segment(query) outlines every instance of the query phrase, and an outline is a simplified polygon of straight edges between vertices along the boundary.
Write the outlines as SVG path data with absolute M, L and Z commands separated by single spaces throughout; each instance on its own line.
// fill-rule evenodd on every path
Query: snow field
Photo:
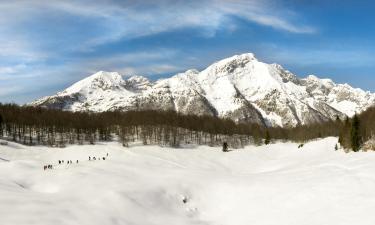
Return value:
M 28 147 L 12 143 L 7 146 L 0 146 L 0 225 L 29 224 L 47 225 L 72 224 L 89 225 L 102 224 L 163 225 L 167 224 L 242 225 L 254 224 L 261 225 L 285 224 L 289 225 L 356 224 L 375 224 L 375 216 L 372 212 L 375 207 L 375 152 L 345 153 L 341 150 L 333 151 L 337 138 L 327 138 L 308 143 L 301 149 L 297 148 L 298 144 L 288 143 L 279 143 L 261 147 L 249 146 L 244 149 L 224 153 L 218 148 L 203 146 L 177 149 L 135 145 L 125 149 L 119 143 L 103 143 L 96 145 L 72 146 L 62 149 L 42 147 Z M 104 161 L 88 161 L 88 156 L 105 156 L 109 152 L 109 157 Z M 72 165 L 57 165 L 61 159 L 74 161 Z M 44 164 L 54 164 L 54 170 L 42 170 Z

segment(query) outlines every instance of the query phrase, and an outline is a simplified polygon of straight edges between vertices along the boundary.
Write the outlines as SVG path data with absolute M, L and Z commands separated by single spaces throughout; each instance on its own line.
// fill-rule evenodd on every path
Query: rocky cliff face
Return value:
M 99 72 L 80 81 L 65 90 L 54 95 L 42 98 L 31 103 L 33 105 L 66 110 L 79 111 L 136 110 L 150 109 L 157 110 L 173 110 L 187 114 L 210 115 L 233 119 L 239 121 L 253 122 L 269 126 L 293 126 L 318 122 L 334 119 L 338 116 L 342 118 L 364 110 L 375 103 L 375 95 L 360 89 L 355 89 L 346 84 L 336 84 L 330 79 L 320 79 L 311 75 L 304 79 L 300 79 L 277 64 L 268 64 L 258 61 L 253 54 L 249 53 L 227 58 L 213 64 L 202 71 L 190 70 L 171 77 L 153 82 L 142 76 L 134 76 L 124 80 L 120 74 L 111 72 Z

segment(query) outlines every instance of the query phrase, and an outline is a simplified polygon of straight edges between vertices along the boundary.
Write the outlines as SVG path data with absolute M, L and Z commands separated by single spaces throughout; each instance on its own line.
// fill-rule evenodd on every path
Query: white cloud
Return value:
M 373 49 L 365 49 L 346 47 L 332 45 L 314 49 L 313 47 L 303 48 L 305 47 L 284 47 L 276 46 L 272 44 L 268 43 L 269 44 L 262 44 L 262 48 L 263 54 L 267 56 L 268 60 L 272 60 L 274 62 L 285 63 L 302 66 L 313 65 L 333 65 L 336 67 L 341 67 L 349 65 L 352 67 L 359 67 L 371 65 L 375 65 L 375 60 L 373 56 Z
M 123 75 L 127 76 L 138 75 L 148 76 L 149 77 L 154 75 L 167 74 L 173 75 L 173 74 L 186 68 L 182 67 L 179 67 L 175 65 L 167 64 L 151 64 L 146 66 L 138 67 L 120 67 L 116 69 L 116 71 Z
M 24 64 L 17 64 L 19 65 L 11 66 L 6 66 L 0 67 L 0 75 L 5 74 L 14 74 L 20 71 L 21 70 L 26 68 L 26 65 Z M 1 80 L 1 76 L 0 78 Z
M 61 59 L 66 52 L 83 51 L 91 51 L 99 45 L 123 39 L 127 40 L 181 28 L 192 27 L 199 27 L 200 35 L 213 36 L 218 29 L 225 29 L 229 32 L 236 28 L 236 24 L 227 18 L 231 16 L 236 16 L 252 22 L 284 31 L 296 33 L 312 33 L 314 28 L 295 22 L 294 16 L 279 4 L 276 10 L 272 5 L 275 0 L 195 0 L 191 1 L 171 0 L 145 0 L 141 1 L 129 0 L 118 1 L 110 0 L 68 0 L 64 1 L 56 0 L 45 1 L 41 0 L 14 0 L 0 2 L 0 55 L 0 61 L 15 60 L 12 64 L 36 62 L 50 59 L 54 57 Z M 84 30 L 80 32 L 82 24 L 78 25 L 69 20 L 62 27 L 60 22 L 72 17 L 77 18 L 76 20 L 85 21 L 97 31 L 86 35 Z M 41 27 L 35 28 L 31 23 L 36 19 Z M 49 20 L 58 22 L 60 26 L 49 23 Z M 61 35 L 56 35 L 57 31 L 63 32 Z M 82 35 L 75 39 L 73 35 Z M 71 31 L 69 27 L 74 27 Z
M 157 48 L 155 49 L 151 49 L 147 51 L 143 51 L 131 53 L 116 54 L 109 56 L 92 58 L 88 59 L 84 62 L 80 62 L 76 67 L 80 67 L 83 71 L 87 71 L 90 73 L 94 73 L 100 70 L 107 70 L 119 72 L 124 75 L 148 75 L 146 76 L 168 73 L 173 73 L 179 71 L 184 68 L 178 66 L 178 62 L 175 62 L 175 59 L 180 56 L 180 52 L 172 49 L 163 49 Z M 173 65 L 167 61 L 173 61 Z
M 213 0 L 216 4 L 218 9 L 222 12 L 223 15 L 233 15 L 238 16 L 261 25 L 273 27 L 273 28 L 290 32 L 295 33 L 314 33 L 317 29 L 310 26 L 293 23 L 289 17 L 292 17 L 293 12 L 291 12 L 284 8 L 280 5 L 277 5 L 275 1 L 266 0 L 262 1 L 233 0 L 232 0 Z
M 3 97 L 11 95 L 19 92 L 22 91 L 22 87 L 14 87 L 4 86 L 0 85 L 0 97 Z
M 93 20 L 92 23 L 96 23 L 102 27 L 103 31 L 78 43 L 81 47 L 81 50 L 89 50 L 97 45 L 122 39 L 130 39 L 186 27 L 201 27 L 201 35 L 213 36 L 218 28 L 228 27 L 233 30 L 233 26 L 224 23 L 229 16 L 236 16 L 261 25 L 268 26 L 283 31 L 295 33 L 311 33 L 315 31 L 315 28 L 301 24 L 297 20 L 296 16 L 289 12 L 286 8 L 279 4 L 275 7 L 271 6 L 277 3 L 273 0 L 200 0 L 186 1 L 166 0 L 142 1 L 126 0 L 120 1 L 96 0 L 92 1 L 82 0 L 70 0 L 66 1 L 52 0 L 47 1 L 37 0 L 15 0 L 11 2 L 0 2 L 0 9 L 4 12 L 0 17 L 1 25 L 11 26 L 18 23 L 33 19 L 33 15 L 42 15 L 51 10 L 62 13 L 64 15 L 71 15 Z

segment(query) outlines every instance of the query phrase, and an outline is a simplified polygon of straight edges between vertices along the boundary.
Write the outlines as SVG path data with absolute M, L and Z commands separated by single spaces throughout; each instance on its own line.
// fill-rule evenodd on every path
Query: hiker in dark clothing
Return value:
M 79 162 L 77 159 L 76 161 L 77 165 Z
M 105 160 L 105 157 L 101 158 L 104 160 Z
M 45 164 L 43 168 L 44 168 L 45 171 L 47 168 L 47 166 Z
M 59 160 L 58 163 L 61 164 L 61 160 Z
M 224 142 L 223 145 L 223 147 L 222 151 L 224 152 L 228 152 L 228 146 L 227 142 Z
M 67 164 L 69 164 L 69 160 L 68 159 Z
M 89 156 L 89 161 L 91 161 L 91 156 Z
M 109 154 L 107 152 L 106 156 L 108 157 Z

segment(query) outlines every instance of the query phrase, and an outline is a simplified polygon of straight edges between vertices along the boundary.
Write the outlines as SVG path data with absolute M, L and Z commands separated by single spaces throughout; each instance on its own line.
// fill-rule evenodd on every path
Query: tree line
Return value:
M 0 104 L 0 137 L 9 140 L 28 145 L 64 146 L 68 144 L 94 144 L 99 141 L 120 141 L 125 147 L 131 142 L 140 141 L 144 144 L 154 144 L 177 147 L 183 144 L 192 144 L 217 146 L 226 141 L 231 148 L 238 148 L 250 144 L 267 144 L 276 139 L 293 141 L 302 143 L 313 139 L 331 136 L 339 137 L 341 146 L 352 149 L 356 151 L 367 140 L 373 137 L 375 123 L 373 119 L 375 115 L 375 108 L 370 109 L 360 115 L 342 121 L 338 119 L 322 123 L 300 126 L 292 128 L 268 128 L 257 124 L 247 123 L 236 123 L 229 119 L 225 119 L 209 116 L 185 115 L 171 111 L 134 111 L 122 112 L 118 111 L 97 113 L 89 112 L 73 112 L 27 106 L 19 106 L 15 104 Z
M 233 147 L 239 147 L 252 143 L 252 136 L 262 137 L 261 130 L 257 126 L 259 125 L 240 125 L 235 123 L 231 120 L 218 118 L 207 116 L 183 115 L 172 111 L 138 111 L 120 112 L 120 111 L 96 113 L 88 112 L 73 112 L 42 108 L 38 107 L 20 106 L 13 104 L 0 104 L 0 137 L 27 145 L 65 146 L 67 144 L 94 144 L 99 141 L 108 141 L 119 140 L 125 147 L 130 142 L 141 141 L 145 144 L 155 144 L 178 147 L 181 144 L 186 144 L 221 145 L 223 141 L 227 142 Z
M 355 115 L 351 118 L 347 118 L 346 120 L 341 123 L 341 128 L 339 136 L 339 141 L 342 146 L 347 149 L 351 149 L 354 151 L 358 151 L 362 147 L 369 149 L 375 150 L 375 144 L 370 145 L 366 144 L 371 142 L 374 143 L 375 139 L 375 107 L 371 107 L 359 115 Z

